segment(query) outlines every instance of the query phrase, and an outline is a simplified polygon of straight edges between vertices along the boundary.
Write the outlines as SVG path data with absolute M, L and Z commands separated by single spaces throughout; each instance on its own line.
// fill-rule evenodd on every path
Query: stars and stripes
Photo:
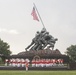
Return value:
M 34 6 L 31 14 L 33 17 L 33 19 L 39 21 L 35 8 Z

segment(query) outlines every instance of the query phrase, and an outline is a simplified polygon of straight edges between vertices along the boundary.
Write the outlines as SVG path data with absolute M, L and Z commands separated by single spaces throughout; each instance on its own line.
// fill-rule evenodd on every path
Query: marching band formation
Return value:
M 63 59 L 41 59 L 39 60 L 32 60 L 32 67 L 47 67 L 58 66 L 56 65 L 60 66 L 63 65 Z
M 27 62 L 29 63 L 30 61 L 27 59 L 20 59 L 16 58 L 18 59 L 9 59 L 11 60 L 6 59 L 5 62 L 5 66 L 10 65 L 8 66 L 19 67 L 25 67 Z
M 9 60 L 7 59 L 5 60 L 5 64 L 6 66 L 9 65 L 9 66 L 13 66 L 13 67 L 24 67 L 28 65 L 33 67 L 52 67 L 52 66 L 63 66 L 63 62 L 64 62 L 63 59 L 36 59 L 37 60 L 34 59 L 31 61 L 29 59 L 19 59 L 17 58 L 17 59 L 11 59 Z M 27 64 L 27 65 L 26 64 Z

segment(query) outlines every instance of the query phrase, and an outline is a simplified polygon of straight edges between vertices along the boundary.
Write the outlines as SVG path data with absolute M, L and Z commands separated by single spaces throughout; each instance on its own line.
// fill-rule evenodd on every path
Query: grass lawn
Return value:
M 0 75 L 76 75 L 76 70 L 72 71 L 29 71 L 25 72 L 27 71 L 14 70 L 0 70 Z

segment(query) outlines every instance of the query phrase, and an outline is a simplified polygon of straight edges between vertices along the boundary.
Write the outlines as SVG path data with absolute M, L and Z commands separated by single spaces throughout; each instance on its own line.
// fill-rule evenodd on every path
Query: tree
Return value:
M 9 56 L 11 54 L 10 47 L 7 42 L 2 42 L 4 41 L 0 39 L 0 54 L 4 55 L 5 56 Z
M 71 45 L 71 46 L 67 48 L 66 54 L 71 58 L 69 59 L 73 62 L 76 62 L 76 45 Z

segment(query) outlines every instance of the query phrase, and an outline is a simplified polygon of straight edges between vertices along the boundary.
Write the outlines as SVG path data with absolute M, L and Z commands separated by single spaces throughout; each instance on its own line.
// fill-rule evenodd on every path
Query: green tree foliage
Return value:
M 4 41 L 0 39 L 0 54 L 4 55 L 5 56 L 9 56 L 11 54 L 10 47 L 8 44 L 9 43 L 3 42 Z
M 67 48 L 66 54 L 71 58 L 69 59 L 73 62 L 76 62 L 76 45 L 71 45 L 71 46 Z

